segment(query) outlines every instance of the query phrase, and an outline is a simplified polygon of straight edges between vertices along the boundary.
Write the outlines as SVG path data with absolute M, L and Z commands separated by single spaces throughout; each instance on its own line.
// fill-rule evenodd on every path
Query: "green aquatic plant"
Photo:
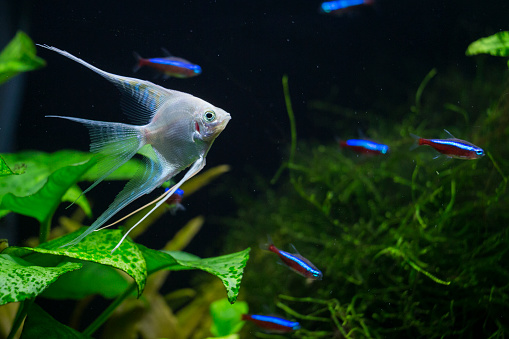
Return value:
M 242 327 L 244 322 L 241 319 L 242 314 L 247 314 L 249 309 L 247 304 L 244 300 L 233 305 L 230 304 L 227 299 L 220 299 L 211 304 L 210 309 L 212 320 L 211 333 L 217 337 L 225 337 L 236 334 Z
M 15 169 L 14 170 L 10 168 L 2 157 L 0 155 L 0 177 L 12 175 L 18 175 L 24 172 L 22 168 L 26 166 L 21 166 L 21 168 Z
M 295 338 L 404 338 L 413 337 L 440 338 L 449 336 L 502 338 L 509 329 L 501 315 L 509 312 L 506 301 L 509 297 L 509 246 L 507 178 L 509 171 L 509 147 L 503 142 L 509 135 L 508 101 L 500 89 L 508 86 L 486 67 L 485 72 L 470 81 L 472 93 L 465 93 L 458 83 L 435 71 L 429 73 L 417 91 L 415 109 L 399 104 L 382 103 L 372 117 L 384 116 L 386 121 L 372 119 L 369 131 L 376 130 L 391 147 L 389 156 L 359 157 L 352 153 L 341 152 L 336 144 L 298 139 L 292 136 L 288 162 L 284 164 L 287 180 L 279 170 L 276 185 L 270 185 L 262 178 L 256 180 L 258 196 L 240 195 L 238 217 L 227 222 L 232 225 L 230 232 L 230 248 L 234 249 L 255 243 L 263 243 L 268 233 L 282 249 L 292 243 L 323 272 L 323 280 L 307 284 L 298 276 L 276 265 L 269 252 L 252 251 L 249 269 L 244 277 L 243 290 L 252 310 L 261 310 L 268 305 L 275 305 L 288 316 L 299 320 L 303 328 L 291 335 Z M 433 159 L 435 155 L 430 148 L 409 149 L 412 144 L 408 132 L 424 135 L 439 134 L 441 128 L 457 128 L 457 124 L 443 125 L 466 116 L 472 127 L 452 131 L 457 135 L 483 147 L 488 156 L 476 161 L 451 160 L 444 157 Z M 345 118 L 342 124 L 357 123 L 357 117 Z M 290 94 L 284 77 L 283 84 L 287 103 Z M 290 121 L 294 120 L 292 107 L 287 105 Z M 456 109 L 448 109 L 448 102 L 456 102 Z M 258 337 L 273 338 L 278 336 L 262 334 Z M 313 107 L 334 107 L 313 103 Z M 441 105 L 440 116 L 433 111 Z M 434 121 L 441 125 L 430 128 Z M 443 92 L 449 95 L 444 103 Z M 472 110 L 482 104 L 484 109 Z M 336 105 L 334 114 L 340 110 Z
M 24 319 L 23 338 L 42 337 L 88 337 L 94 334 L 98 328 L 111 318 L 118 306 L 144 295 L 145 290 L 149 290 L 152 300 L 156 303 L 164 299 L 153 285 L 147 286 L 148 279 L 158 276 L 161 282 L 168 276 L 163 272 L 198 269 L 207 272 L 219 278 L 226 289 L 228 302 L 234 303 L 237 298 L 244 268 L 249 257 L 249 248 L 236 253 L 210 258 L 203 258 L 181 251 L 201 227 L 202 219 L 192 222 L 182 229 L 164 250 L 153 250 L 131 240 L 125 241 L 112 256 L 111 250 L 124 235 L 121 229 L 107 229 L 92 233 L 75 246 L 61 247 L 85 231 L 85 226 L 59 237 L 53 238 L 50 232 L 53 218 L 58 206 L 64 201 L 74 201 L 82 193 L 76 183 L 82 180 L 95 180 L 94 160 L 89 153 L 70 151 L 61 151 L 51 154 L 36 152 L 23 152 L 15 154 L 2 154 L 2 163 L 5 169 L 26 167 L 26 172 L 18 175 L 10 173 L 0 179 L 0 209 L 4 215 L 13 212 L 34 218 L 40 223 L 39 244 L 35 247 L 3 246 L 0 255 L 0 277 L 2 284 L 0 291 L 0 305 L 19 305 L 9 336 L 13 338 Z M 51 299 L 75 299 L 88 298 L 98 294 L 115 300 L 81 333 L 55 320 L 34 302 L 40 296 Z M 203 173 L 189 181 L 190 192 L 197 190 L 228 169 L 225 165 Z M 131 160 L 116 172 L 114 179 L 129 179 L 140 165 L 138 161 Z M 162 205 L 146 223 L 152 223 L 170 208 Z M 87 214 L 91 213 L 88 201 L 83 196 L 76 202 Z M 126 220 L 125 225 L 140 219 L 141 211 Z M 174 338 L 189 338 L 182 335 Z M 140 230 L 147 228 L 146 224 Z
M 496 56 L 509 56 L 509 31 L 502 31 L 497 33 L 490 36 L 479 39 L 471 43 L 468 47 L 466 51 L 466 55 L 470 56 L 480 54 L 488 54 Z
M 16 35 L 2 51 L 0 54 L 0 84 L 2 84 L 18 74 L 24 72 L 38 69 L 45 66 L 46 62 L 44 60 L 36 56 L 36 49 L 34 44 L 30 38 L 22 31 L 18 31 Z
M 490 36 L 479 39 L 471 43 L 468 47 L 465 53 L 467 56 L 471 56 L 481 54 L 489 54 L 495 56 L 500 56 L 505 57 L 509 56 L 509 31 L 502 31 L 494 34 Z M 509 66 L 509 59 L 508 61 L 508 68 Z

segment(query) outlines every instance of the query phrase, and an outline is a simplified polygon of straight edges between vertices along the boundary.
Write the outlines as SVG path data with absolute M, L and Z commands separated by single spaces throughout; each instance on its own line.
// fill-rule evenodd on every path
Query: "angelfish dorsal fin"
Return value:
M 56 52 L 74 61 L 79 63 L 100 75 L 114 84 L 122 92 L 122 100 L 121 104 L 124 111 L 136 124 L 147 124 L 152 118 L 157 110 L 166 102 L 174 97 L 174 95 L 180 96 L 181 92 L 170 90 L 154 84 L 150 82 L 128 77 L 116 75 L 102 70 L 67 52 L 51 46 L 36 44 L 39 46 Z

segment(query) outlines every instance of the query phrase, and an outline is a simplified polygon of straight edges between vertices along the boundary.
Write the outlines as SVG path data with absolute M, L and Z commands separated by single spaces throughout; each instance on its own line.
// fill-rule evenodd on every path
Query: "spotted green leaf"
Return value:
M 241 280 L 243 275 L 243 271 L 249 258 L 249 254 L 250 248 L 247 248 L 246 250 L 239 252 L 217 257 L 201 259 L 184 258 L 184 257 L 178 255 L 178 252 L 166 252 L 170 255 L 181 265 L 189 268 L 200 269 L 212 274 L 221 279 L 227 291 L 228 300 L 232 305 L 236 300 L 239 292 Z
M 468 47 L 466 51 L 466 55 L 470 56 L 480 54 L 488 54 L 496 56 L 509 56 L 509 31 L 502 31 L 490 36 L 479 39 L 471 43 Z
M 177 263 L 177 261 L 167 254 L 157 250 L 150 249 L 140 244 L 137 244 L 138 247 L 142 252 L 146 262 L 148 275 L 152 274 L 158 271 L 163 269 L 172 270 L 176 270 L 181 269 L 181 265 Z
M 138 248 L 128 237 L 112 255 L 111 251 L 122 238 L 122 234 L 120 230 L 102 230 L 97 232 L 93 232 L 76 245 L 67 247 L 61 247 L 77 237 L 87 229 L 84 227 L 79 230 L 64 236 L 42 244 L 38 248 L 18 247 L 9 247 L 3 252 L 20 257 L 27 256 L 33 253 L 41 253 L 61 256 L 93 262 L 113 267 L 122 270 L 134 279 L 137 285 L 139 296 L 144 290 L 147 274 L 146 263 L 142 253 Z
M 57 321 L 36 304 L 32 304 L 28 312 L 26 320 L 25 321 L 22 334 L 20 339 L 29 339 L 52 338 L 80 339 L 91 338 Z
M 24 167 L 19 168 L 16 170 L 15 168 L 14 170 L 9 167 L 1 155 L 0 157 L 0 177 L 12 175 L 18 175 L 23 173 L 24 171 Z
M 22 301 L 36 296 L 41 293 L 60 276 L 63 274 L 80 268 L 82 264 L 76 263 L 67 263 L 54 267 L 48 267 L 36 266 L 20 258 L 16 258 L 5 254 L 0 254 L 0 305 L 12 302 Z
M 42 297 L 54 299 L 71 299 L 78 300 L 88 296 L 98 294 L 105 298 L 114 298 L 126 290 L 129 285 L 128 278 L 123 275 L 117 270 L 112 267 L 92 262 L 75 260 L 81 262 L 83 266 L 80 270 L 73 271 L 66 274 L 61 277 L 54 283 L 47 288 L 42 294 Z M 93 284 L 89 283 L 93 281 Z
M 46 62 L 42 59 L 36 56 L 36 49 L 34 44 L 30 38 L 26 34 L 19 30 L 16 35 L 2 51 L 0 54 L 0 85 L 19 73 L 34 70 L 45 66 Z
M 89 160 L 88 162 L 80 165 L 63 167 L 57 170 L 49 176 L 46 183 L 42 188 L 32 195 L 19 197 L 11 193 L 6 194 L 2 199 L 0 206 L 0 210 L 8 210 L 20 214 L 36 218 L 42 223 L 46 222 L 52 216 L 62 200 L 67 191 L 76 184 L 84 173 L 88 171 L 95 163 Z
M 227 295 L 229 302 L 233 304 L 236 300 L 238 295 L 244 268 L 249 257 L 250 247 L 243 251 L 227 255 L 217 257 L 201 259 L 194 255 L 185 252 L 175 251 L 158 251 L 146 248 L 146 247 L 139 245 L 145 256 L 150 274 L 158 270 L 163 269 L 174 271 L 180 270 L 199 269 L 205 271 L 214 275 L 221 279 L 227 291 Z

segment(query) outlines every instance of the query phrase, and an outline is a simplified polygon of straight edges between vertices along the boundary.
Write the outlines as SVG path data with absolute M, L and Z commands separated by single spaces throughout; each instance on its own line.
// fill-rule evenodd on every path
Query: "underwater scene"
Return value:
M 222 338 L 508 338 L 509 327 L 509 1 L 434 0 L 416 1 L 372 0 L 302 1 L 93 1 L 80 2 L 7 0 L 0 2 L 0 338 L 164 338 L 187 339 Z

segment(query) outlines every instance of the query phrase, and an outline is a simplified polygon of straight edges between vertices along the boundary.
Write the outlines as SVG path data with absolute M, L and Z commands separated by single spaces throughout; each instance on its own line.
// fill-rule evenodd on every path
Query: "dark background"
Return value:
M 141 241 L 154 248 L 161 247 L 180 225 L 197 214 L 211 216 L 212 226 L 207 225 L 189 251 L 199 255 L 216 254 L 220 244 L 210 240 L 223 232 L 217 218 L 236 212 L 232 197 L 241 182 L 247 188 L 254 172 L 270 179 L 284 159 L 289 145 L 289 127 L 281 83 L 281 76 L 288 73 L 299 138 L 331 142 L 335 135 L 313 124 L 315 117 L 305 108 L 310 100 L 329 98 L 334 86 L 336 104 L 355 110 L 365 110 L 382 97 L 389 102 L 406 102 L 431 68 L 446 69 L 454 68 L 467 74 L 475 74 L 475 60 L 464 55 L 465 48 L 474 40 L 508 28 L 509 6 L 507 1 L 401 1 L 379 0 L 372 6 L 357 9 L 340 16 L 319 14 L 320 1 L 129 1 L 9 1 L 3 4 L 6 31 L 11 39 L 17 29 L 23 29 L 37 43 L 59 47 L 108 72 L 150 80 L 165 87 L 190 93 L 226 110 L 233 117 L 226 129 L 215 142 L 207 158 L 207 168 L 224 163 L 232 165 L 232 171 L 185 202 L 186 212 L 148 232 Z M 16 134 L 11 137 L 10 151 L 33 149 L 51 152 L 66 148 L 88 151 L 89 138 L 85 127 L 68 121 L 43 118 L 51 114 L 98 120 L 129 122 L 121 112 L 119 96 L 114 86 L 86 68 L 53 52 L 39 48 L 38 54 L 47 61 L 47 68 L 26 74 L 17 124 L 8 130 Z M 201 66 L 204 74 L 190 79 L 154 79 L 154 74 L 144 69 L 134 74 L 133 50 L 146 57 L 162 56 L 162 47 Z M 108 206 L 122 186 L 117 183 L 102 183 L 87 195 L 95 202 L 93 214 L 98 215 Z M 345 124 L 341 133 L 355 136 L 358 127 Z M 395 116 L 380 116 L 380 119 L 399 119 Z
M 217 139 L 207 157 L 207 168 L 226 163 L 232 165 L 232 171 L 185 201 L 186 211 L 165 218 L 146 232 L 139 241 L 152 248 L 161 248 L 182 224 L 196 215 L 203 214 L 208 222 L 186 250 L 201 256 L 221 255 L 221 238 L 226 234 L 220 218 L 236 215 L 233 197 L 238 189 L 252 189 L 252 194 L 258 194 L 252 175 L 260 175 L 268 181 L 287 157 L 290 135 L 281 82 L 282 74 L 288 74 L 299 139 L 310 139 L 320 142 L 333 142 L 335 135 L 356 136 L 358 126 L 345 123 L 341 131 L 326 130 L 314 123 L 317 118 L 307 107 L 310 100 L 331 99 L 338 105 L 358 111 L 370 110 L 382 99 L 391 104 L 407 103 L 427 73 L 435 66 L 439 72 L 451 69 L 474 77 L 476 61 L 463 55 L 466 48 L 475 39 L 509 29 L 509 1 L 463 1 L 455 0 L 403 1 L 379 0 L 372 6 L 358 9 L 340 16 L 319 14 L 320 1 L 40 1 L 0 0 L 0 41 L 2 48 L 21 28 L 37 43 L 50 45 L 67 51 L 108 72 L 152 81 L 165 87 L 190 93 L 226 110 L 233 117 L 226 129 Z M 1 87 L 0 118 L 8 114 L 5 102 L 19 102 L 11 108 L 16 115 L 13 126 L 1 125 L 1 133 L 6 136 L 0 144 L 0 152 L 34 149 L 49 152 L 67 148 L 87 151 L 89 142 L 87 130 L 79 124 L 57 119 L 46 119 L 44 115 L 63 115 L 98 120 L 129 122 L 120 110 L 119 94 L 114 86 L 86 68 L 51 51 L 39 49 L 38 54 L 47 61 L 47 68 L 20 76 Z M 143 69 L 134 75 L 133 50 L 146 57 L 162 56 L 162 47 L 201 66 L 204 74 L 190 79 L 154 79 L 153 73 Z M 94 202 L 94 216 L 103 213 L 123 184 L 104 182 L 86 195 Z M 36 223 L 30 228 L 28 218 L 18 218 L 18 234 L 0 236 L 9 238 L 11 245 L 17 245 L 36 230 Z M 178 279 L 171 279 L 172 288 L 187 286 L 191 273 L 179 272 Z M 384 112 L 378 119 L 394 120 L 400 118 Z M 68 314 L 62 311 L 59 320 L 67 321 Z M 8 89 L 21 95 L 4 94 Z M 58 213 L 70 214 L 62 208 Z

